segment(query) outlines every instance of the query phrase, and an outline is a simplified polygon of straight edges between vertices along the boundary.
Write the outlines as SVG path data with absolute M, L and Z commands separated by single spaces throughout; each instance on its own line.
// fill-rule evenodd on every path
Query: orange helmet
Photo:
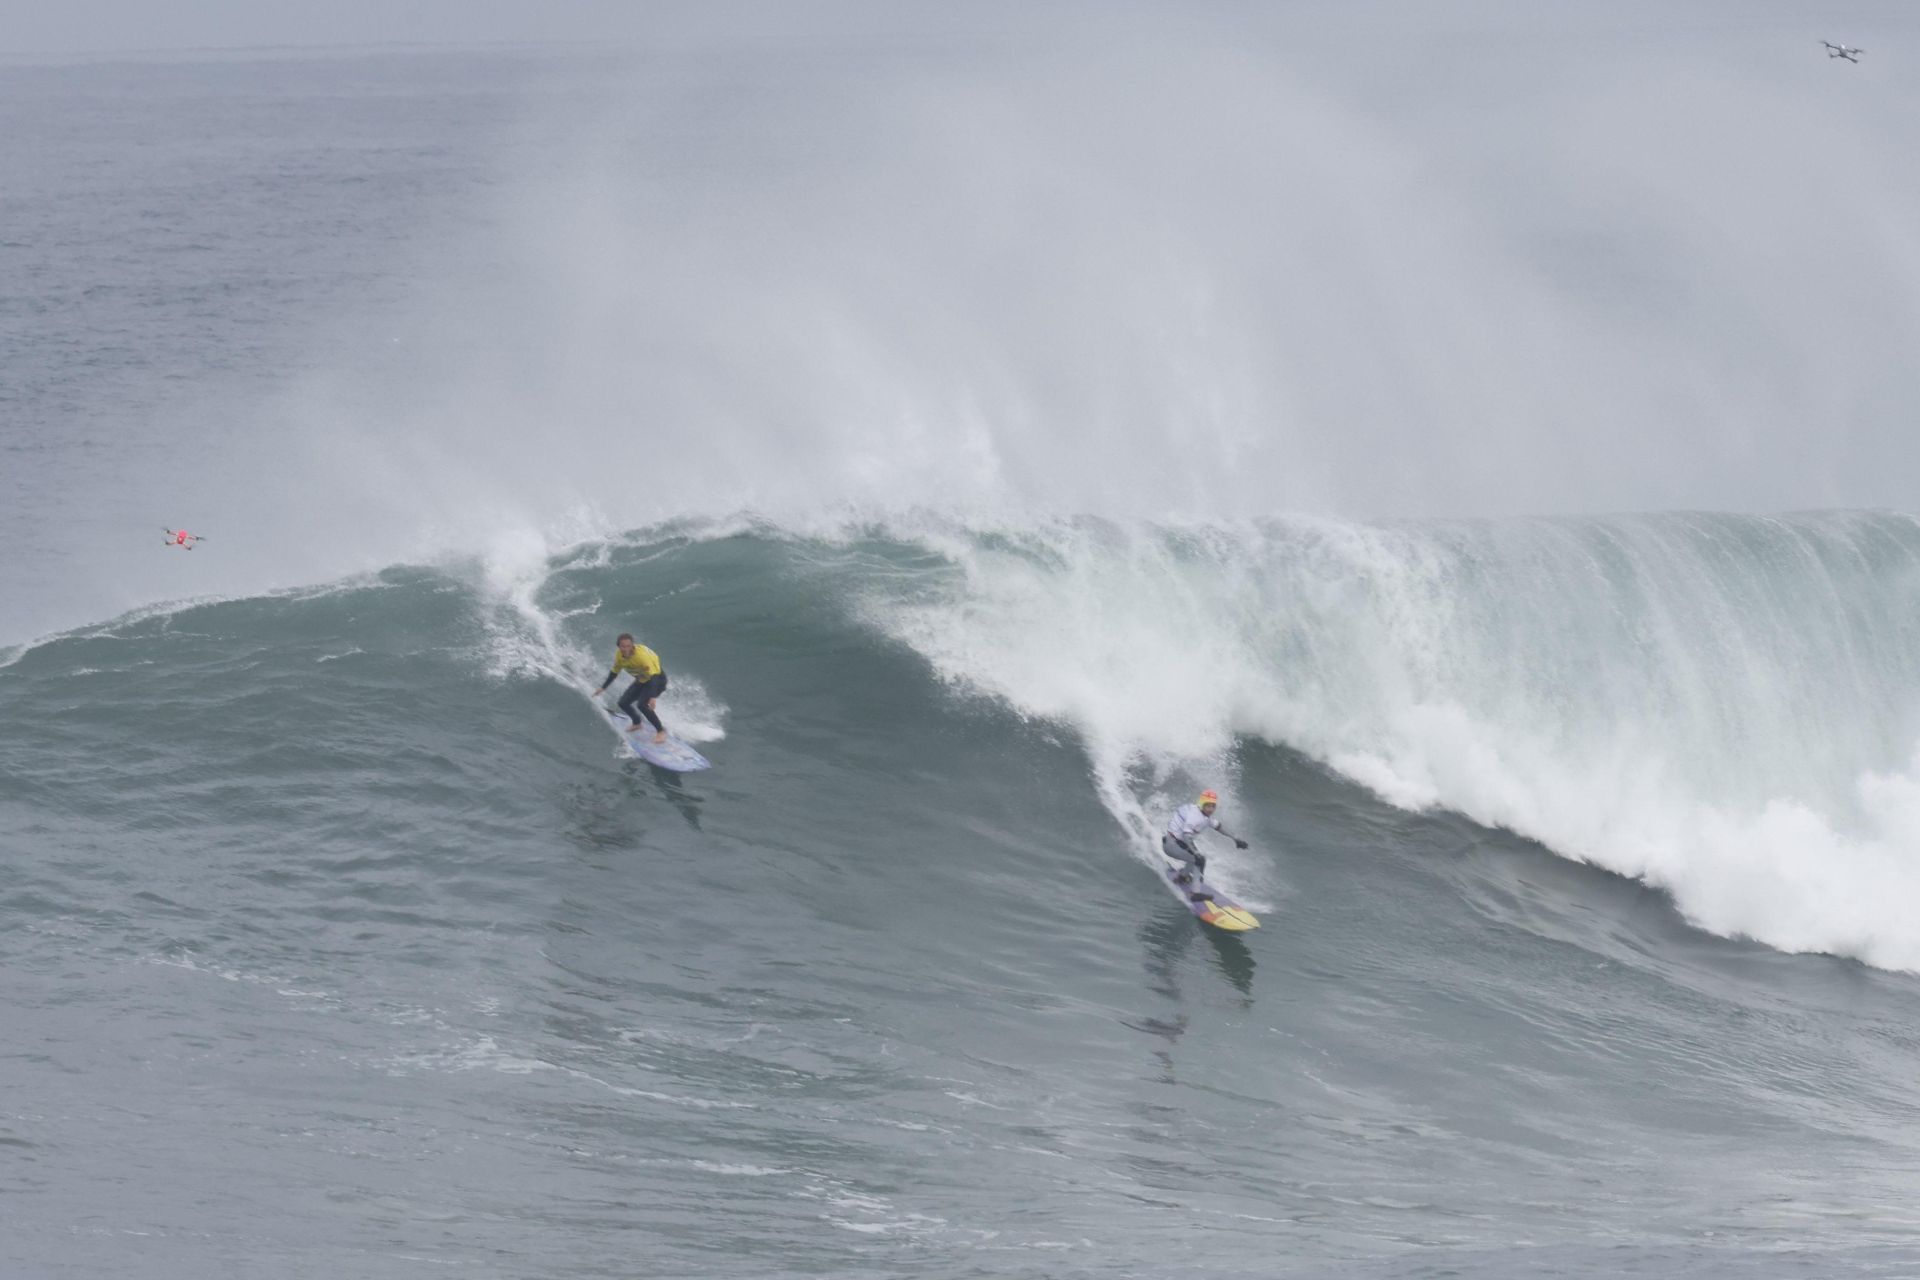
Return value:
M 1219 797 L 1216 791 L 1208 789 L 1201 792 L 1197 802 L 1199 806 L 1204 807 L 1210 805 L 1218 806 Z

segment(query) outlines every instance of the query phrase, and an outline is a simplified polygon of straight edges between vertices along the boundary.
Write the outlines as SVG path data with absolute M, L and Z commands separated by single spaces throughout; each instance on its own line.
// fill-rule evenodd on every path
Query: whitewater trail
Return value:
M 604 645 L 597 647 L 569 638 L 586 627 L 572 620 L 598 618 L 603 603 L 593 594 L 567 607 L 543 603 L 557 575 L 606 567 L 621 540 L 602 537 L 555 548 L 539 531 L 521 527 L 497 535 L 479 561 L 479 584 L 486 607 L 486 651 L 491 673 L 495 679 L 530 678 L 550 680 L 575 691 L 592 706 L 611 705 L 611 698 L 593 698 L 604 664 L 600 648 L 611 654 L 614 634 L 640 625 L 611 619 Z M 663 655 L 669 667 L 670 690 L 662 705 L 676 735 L 689 742 L 713 742 L 725 738 L 726 707 L 689 668 L 698 664 Z

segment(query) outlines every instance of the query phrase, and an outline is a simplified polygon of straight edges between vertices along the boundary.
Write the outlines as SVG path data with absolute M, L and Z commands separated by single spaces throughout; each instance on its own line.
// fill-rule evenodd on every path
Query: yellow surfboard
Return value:
M 1163 880 L 1195 917 L 1204 923 L 1228 932 L 1241 932 L 1259 928 L 1261 922 L 1249 910 L 1203 880 L 1195 878 L 1184 867 L 1168 866 L 1163 873 Z M 1184 873 L 1189 876 L 1188 883 L 1182 884 L 1178 878 Z

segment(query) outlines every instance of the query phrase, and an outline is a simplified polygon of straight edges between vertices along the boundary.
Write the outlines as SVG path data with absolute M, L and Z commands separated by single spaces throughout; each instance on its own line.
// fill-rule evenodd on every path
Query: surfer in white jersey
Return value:
M 1211 829 L 1232 840 L 1238 849 L 1246 849 L 1249 842 L 1231 834 L 1214 816 L 1220 798 L 1213 789 L 1201 792 L 1197 803 L 1180 806 L 1172 816 L 1162 840 L 1162 851 L 1170 860 L 1192 868 L 1191 872 L 1184 870 L 1175 878 L 1178 883 L 1189 883 L 1194 874 L 1204 877 L 1206 858 L 1198 850 L 1195 839 L 1200 832 Z

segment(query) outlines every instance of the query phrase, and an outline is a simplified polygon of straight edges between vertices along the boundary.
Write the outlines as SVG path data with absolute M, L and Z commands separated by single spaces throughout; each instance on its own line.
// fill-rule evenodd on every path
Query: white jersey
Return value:
M 1204 814 L 1196 804 L 1186 804 L 1177 809 L 1168 823 L 1167 834 L 1182 843 L 1190 843 L 1195 835 L 1209 828 L 1218 831 L 1223 829 L 1217 820 Z

